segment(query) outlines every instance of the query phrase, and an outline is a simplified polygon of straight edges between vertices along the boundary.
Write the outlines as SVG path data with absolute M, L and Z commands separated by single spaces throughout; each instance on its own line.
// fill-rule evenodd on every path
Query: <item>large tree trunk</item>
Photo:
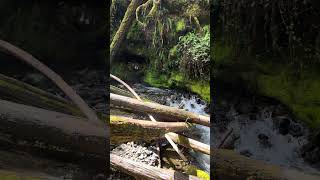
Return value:
M 136 99 L 131 98 L 118 95 L 111 93 L 110 96 L 110 102 L 111 106 L 112 106 L 120 108 L 129 109 L 136 112 L 148 113 L 154 115 L 161 118 L 158 120 L 162 120 L 164 119 L 174 121 L 178 121 L 194 123 L 210 127 L 210 117 L 196 114 L 194 113 L 189 112 L 176 108 L 166 106 L 155 103 L 149 102 L 142 102 Z
M 196 180 L 200 179 L 194 176 L 184 174 L 176 171 L 149 166 L 142 163 L 139 163 L 131 160 L 125 159 L 119 156 L 112 154 L 111 153 L 110 158 L 111 166 L 138 179 L 151 179 L 149 180 L 157 179 L 161 179 L 166 180 L 170 179 L 179 180 L 185 180 L 187 179 L 192 180 Z
M 117 31 L 111 42 L 110 47 L 110 62 L 112 62 L 115 56 L 119 49 L 119 48 L 129 29 L 135 16 L 135 12 L 137 8 L 141 3 L 141 0 L 131 0 L 131 2 L 128 7 L 125 14 Z
M 212 153 L 211 157 L 213 161 L 213 174 L 215 175 L 214 179 L 224 179 L 229 180 L 227 179 L 246 180 L 250 179 L 259 180 L 300 180 L 304 179 L 309 180 L 316 180 L 320 179 L 319 173 L 318 175 L 307 174 L 296 170 L 282 168 L 278 166 L 272 165 L 267 164 L 238 154 L 233 151 L 229 150 L 218 149 L 214 149 Z

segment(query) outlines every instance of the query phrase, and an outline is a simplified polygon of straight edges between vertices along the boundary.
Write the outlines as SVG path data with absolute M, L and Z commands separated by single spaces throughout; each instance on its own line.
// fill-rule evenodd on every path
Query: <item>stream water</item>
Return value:
M 196 95 L 185 92 L 173 90 L 150 87 L 140 84 L 135 84 L 134 87 L 138 94 L 149 98 L 161 104 L 164 104 L 173 107 L 177 107 L 185 110 L 203 115 L 210 115 L 206 112 L 208 111 L 208 106 L 205 101 L 201 99 Z M 196 139 L 206 144 L 210 145 L 210 128 L 204 126 L 198 125 L 194 127 L 193 136 L 199 137 Z M 197 162 L 200 167 L 208 172 L 210 171 L 210 156 L 204 154 L 191 151 L 191 155 L 195 158 Z
M 297 169 L 312 172 L 317 172 L 317 168 L 304 160 L 303 155 L 303 147 L 308 144 L 308 139 L 309 131 L 305 126 L 297 122 L 291 117 L 289 112 L 281 104 L 274 102 L 265 102 L 257 100 L 253 102 L 247 99 L 239 99 L 235 100 L 223 100 L 215 105 L 214 126 L 212 130 L 214 134 L 212 142 L 216 148 L 220 143 L 223 140 L 227 133 L 231 131 L 231 135 L 227 139 L 224 144 L 225 148 L 234 150 L 245 156 L 255 159 L 264 161 L 268 163 Z

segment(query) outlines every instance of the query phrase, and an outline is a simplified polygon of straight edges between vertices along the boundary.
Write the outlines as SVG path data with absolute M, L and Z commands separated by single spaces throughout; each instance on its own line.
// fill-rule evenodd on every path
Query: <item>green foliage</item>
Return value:
M 155 71 L 150 70 L 145 73 L 144 80 L 147 83 L 152 86 L 162 88 L 178 88 L 185 89 L 199 95 L 199 96 L 205 100 L 205 101 L 210 102 L 210 85 L 209 83 L 193 80 L 189 80 L 185 79 L 183 75 L 181 73 L 173 72 L 169 74 L 163 74 L 155 72 Z
M 184 36 L 180 37 L 177 49 L 180 54 L 179 64 L 180 66 L 180 70 L 187 78 L 192 79 L 199 79 L 208 80 L 210 76 L 210 33 L 209 26 L 205 26 L 202 33 L 198 34 L 194 33 L 195 32 L 190 32 Z

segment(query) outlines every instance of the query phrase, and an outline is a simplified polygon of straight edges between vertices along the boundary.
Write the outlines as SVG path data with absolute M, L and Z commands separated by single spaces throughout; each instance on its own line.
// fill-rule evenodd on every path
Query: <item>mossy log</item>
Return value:
M 184 174 L 173 170 L 166 169 L 149 166 L 145 164 L 136 162 L 128 159 L 123 158 L 119 156 L 112 154 L 111 153 L 110 158 L 111 166 L 119 170 L 136 178 L 137 179 L 151 179 L 149 180 L 157 179 L 161 179 L 166 180 L 170 179 L 175 180 L 183 180 L 187 179 L 192 180 L 199 180 L 199 178 L 195 176 L 189 175 Z
M 189 124 L 181 122 L 174 122 L 170 123 L 160 122 L 155 122 L 130 118 L 126 117 L 118 116 L 114 116 L 110 115 L 110 126 L 111 130 L 110 143 L 113 144 L 118 144 L 127 142 L 132 141 L 136 141 L 140 140 L 149 141 L 164 137 L 164 134 L 171 132 L 177 132 L 187 130 L 190 126 Z
M 142 102 L 136 99 L 110 93 L 110 105 L 119 108 L 128 109 L 137 112 L 148 113 L 154 115 L 155 115 L 161 119 L 169 119 L 173 121 L 178 121 L 194 123 L 210 127 L 210 117 L 193 113 L 191 112 L 185 111 L 174 107 L 170 107 L 151 102 Z M 163 117 L 165 118 L 160 118 Z
M 230 150 L 218 149 L 214 149 L 211 155 L 213 162 L 213 167 L 214 165 L 213 172 L 214 176 L 213 179 L 229 179 L 246 180 L 250 179 L 259 180 L 300 180 L 304 179 L 309 180 L 316 180 L 320 179 L 320 174 L 310 174 L 291 169 L 282 168 L 278 166 L 267 164 L 263 162 L 259 161 L 240 155 L 235 152 Z
M 41 108 L 59 112 L 68 114 L 76 116 L 84 116 L 80 109 L 69 101 L 46 92 L 40 89 L 10 77 L 0 74 L 0 98 L 6 100 L 27 105 L 29 105 Z
M 190 148 L 196 151 L 206 154 L 210 155 L 210 146 L 206 144 L 200 142 L 186 137 L 175 133 L 168 133 L 169 137 L 176 143 L 185 147 Z

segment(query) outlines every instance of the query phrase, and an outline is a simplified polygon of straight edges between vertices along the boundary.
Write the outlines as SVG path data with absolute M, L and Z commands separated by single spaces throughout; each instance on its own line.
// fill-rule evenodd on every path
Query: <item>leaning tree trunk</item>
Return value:
M 129 29 L 135 16 L 135 12 L 137 8 L 141 3 L 141 0 L 131 0 L 131 1 L 122 20 L 120 25 L 115 35 L 114 36 L 110 45 L 110 62 L 112 62 L 115 56 L 119 49 L 119 48 Z

